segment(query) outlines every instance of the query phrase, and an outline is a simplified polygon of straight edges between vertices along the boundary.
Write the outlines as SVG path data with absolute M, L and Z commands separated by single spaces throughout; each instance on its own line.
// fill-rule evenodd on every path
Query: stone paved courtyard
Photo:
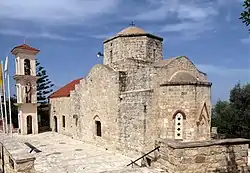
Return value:
M 67 173 L 97 173 L 102 172 L 123 173 L 127 172 L 144 173 L 156 173 L 160 171 L 156 170 L 150 170 L 147 168 L 134 168 L 132 169 L 125 166 L 131 162 L 129 161 L 135 159 L 124 156 L 117 152 L 113 151 L 105 150 L 105 148 L 102 148 L 75 140 L 67 136 L 52 132 L 48 132 L 35 135 L 31 135 L 25 136 L 14 134 L 15 137 L 24 142 L 28 142 L 43 152 L 38 153 L 34 153 L 35 157 L 36 157 L 35 166 L 36 171 L 40 173 L 50 173 L 54 172 Z

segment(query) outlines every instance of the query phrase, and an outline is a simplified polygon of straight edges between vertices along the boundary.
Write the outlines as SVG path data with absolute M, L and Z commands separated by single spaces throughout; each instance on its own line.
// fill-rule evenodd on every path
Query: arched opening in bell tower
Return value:
M 25 59 L 24 62 L 24 71 L 25 75 L 31 75 L 31 71 L 30 60 L 29 59 Z
M 25 95 L 26 103 L 31 103 L 32 102 L 31 95 L 32 97 L 31 92 L 32 88 L 31 83 L 27 83 L 27 85 L 25 87 Z
M 30 115 L 28 116 L 27 117 L 27 134 L 32 134 L 32 116 Z

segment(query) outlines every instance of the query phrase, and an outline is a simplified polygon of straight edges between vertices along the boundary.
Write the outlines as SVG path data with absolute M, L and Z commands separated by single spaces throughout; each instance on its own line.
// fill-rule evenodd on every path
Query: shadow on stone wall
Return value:
M 226 146 L 226 150 L 225 157 L 226 164 L 225 168 L 217 168 L 215 172 L 218 173 L 245 173 L 249 172 L 247 171 L 242 167 L 243 168 L 239 168 L 237 163 L 236 160 L 236 156 L 234 150 L 235 149 L 231 146 Z
M 39 133 L 48 132 L 46 131 L 51 131 L 50 126 L 50 112 L 49 105 L 45 104 L 44 105 L 40 105 L 38 109 L 38 113 L 40 117 L 38 129 Z

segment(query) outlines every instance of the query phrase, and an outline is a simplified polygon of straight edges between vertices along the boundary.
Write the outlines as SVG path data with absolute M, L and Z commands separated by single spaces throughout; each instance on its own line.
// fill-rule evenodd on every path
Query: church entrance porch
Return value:
M 28 116 L 27 117 L 27 134 L 32 134 L 32 116 L 30 115 Z

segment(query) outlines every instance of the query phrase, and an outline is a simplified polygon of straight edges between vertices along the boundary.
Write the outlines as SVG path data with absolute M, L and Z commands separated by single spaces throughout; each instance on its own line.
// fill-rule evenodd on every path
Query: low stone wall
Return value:
M 35 173 L 34 163 L 35 159 L 33 155 L 29 153 L 30 149 L 30 148 L 23 143 L 21 143 L 15 140 L 15 138 L 2 134 L 0 134 L 0 172 L 9 173 Z
M 194 142 L 180 142 L 172 140 L 167 140 L 159 139 L 156 143 L 160 148 L 158 161 L 164 168 L 169 173 L 205 173 L 209 172 L 226 173 L 245 173 L 249 171 L 247 171 L 248 157 L 248 145 L 250 142 L 250 140 L 246 139 L 234 139 L 214 140 Z
M 248 149 L 248 166 L 250 166 L 250 149 Z

